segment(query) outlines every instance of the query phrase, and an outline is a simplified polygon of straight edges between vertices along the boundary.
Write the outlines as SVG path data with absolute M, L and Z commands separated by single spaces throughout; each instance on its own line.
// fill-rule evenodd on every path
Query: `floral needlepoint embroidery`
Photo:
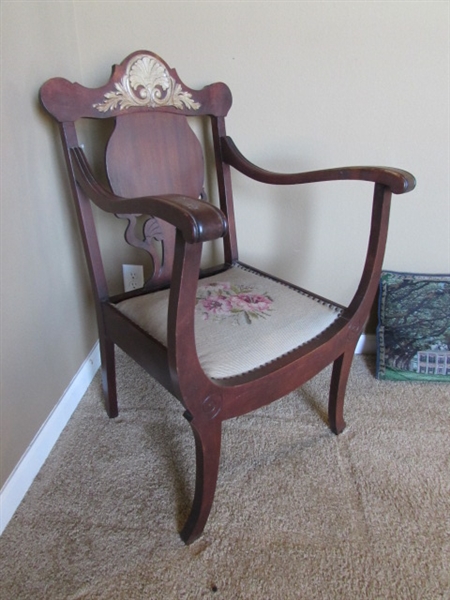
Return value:
M 273 309 L 273 299 L 266 293 L 255 292 L 253 286 L 235 285 L 225 282 L 218 282 L 199 285 L 197 293 L 196 304 L 196 309 L 201 315 L 204 321 L 210 319 L 217 322 L 224 321 L 232 321 L 236 324 L 251 324 L 253 320 L 268 317 Z

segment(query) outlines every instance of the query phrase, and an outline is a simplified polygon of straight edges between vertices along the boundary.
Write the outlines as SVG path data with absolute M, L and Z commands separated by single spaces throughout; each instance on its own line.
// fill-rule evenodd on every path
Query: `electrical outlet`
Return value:
M 143 287 L 144 283 L 143 265 L 135 265 L 123 264 L 123 274 L 124 288 L 125 292 L 135 290 Z

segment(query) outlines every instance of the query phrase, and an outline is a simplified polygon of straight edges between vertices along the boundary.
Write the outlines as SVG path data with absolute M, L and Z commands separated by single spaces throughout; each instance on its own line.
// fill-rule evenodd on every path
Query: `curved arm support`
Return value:
M 220 139 L 223 160 L 245 175 L 262 183 L 285 185 L 299 184 L 343 180 L 358 180 L 379 183 L 389 187 L 394 194 L 401 194 L 413 190 L 415 186 L 415 178 L 408 172 L 398 169 L 379 167 L 368 167 L 364 166 L 337 168 L 301 173 L 277 173 L 260 168 L 249 161 L 243 156 L 229 136 L 225 136 Z
M 378 288 L 383 262 L 387 240 L 389 217 L 391 201 L 391 191 L 385 186 L 377 184 L 374 190 L 371 221 L 371 226 L 365 264 L 359 285 L 352 300 L 342 316 L 347 316 L 357 322 L 358 327 L 362 329 L 365 319 L 368 314 Z
M 86 195 L 100 208 L 106 212 L 117 214 L 149 214 L 159 218 L 173 225 L 182 232 L 184 239 L 189 243 L 195 243 L 213 240 L 221 237 L 226 233 L 227 227 L 226 218 L 219 209 L 208 203 L 198 199 L 176 194 L 135 198 L 127 199 L 113 194 L 97 181 L 91 170 L 82 148 L 77 147 L 70 150 L 71 160 L 76 181 Z

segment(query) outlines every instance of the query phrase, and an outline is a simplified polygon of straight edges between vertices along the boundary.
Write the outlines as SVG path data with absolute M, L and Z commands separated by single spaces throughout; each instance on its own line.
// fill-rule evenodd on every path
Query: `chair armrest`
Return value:
M 364 166 L 337 168 L 301 173 L 275 173 L 256 166 L 246 159 L 237 148 L 230 136 L 221 137 L 221 148 L 223 160 L 245 175 L 257 181 L 264 183 L 282 185 L 288 185 L 340 180 L 362 180 L 381 184 L 390 188 L 393 193 L 400 194 L 413 190 L 415 186 L 415 178 L 408 172 L 398 169 L 379 167 L 368 167 Z
M 193 243 L 208 241 L 222 237 L 227 232 L 227 222 L 225 217 L 219 209 L 204 201 L 194 198 L 177 194 L 133 198 L 129 199 L 117 196 L 108 190 L 100 183 L 96 179 L 81 148 L 77 147 L 70 150 L 71 159 L 75 180 L 86 195 L 101 209 L 106 212 L 116 214 L 148 214 L 159 218 L 173 225 L 180 230 L 186 242 Z

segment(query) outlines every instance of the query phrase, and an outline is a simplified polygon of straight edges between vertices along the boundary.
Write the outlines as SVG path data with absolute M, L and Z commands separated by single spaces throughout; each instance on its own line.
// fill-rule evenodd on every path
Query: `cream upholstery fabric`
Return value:
M 225 273 L 206 278 L 199 282 L 195 320 L 195 330 L 197 350 L 200 362 L 207 375 L 212 378 L 224 378 L 244 373 L 272 360 L 312 339 L 333 323 L 341 312 L 337 307 L 324 303 L 264 276 L 235 265 Z M 126 300 L 116 305 L 119 310 L 160 342 L 167 346 L 167 318 L 169 291 L 165 290 Z

